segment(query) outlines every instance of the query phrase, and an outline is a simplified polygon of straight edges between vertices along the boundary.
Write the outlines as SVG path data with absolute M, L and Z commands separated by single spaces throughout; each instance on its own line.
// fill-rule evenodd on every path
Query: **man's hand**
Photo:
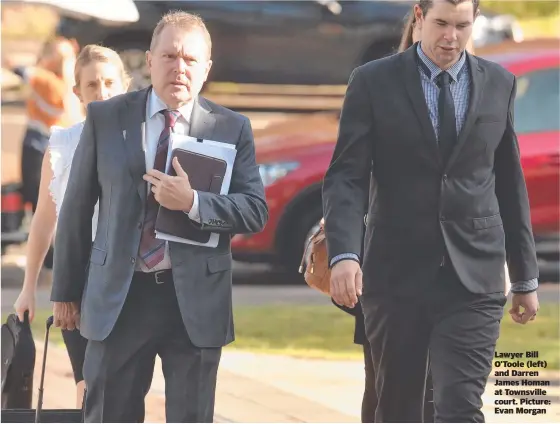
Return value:
M 175 157 L 172 162 L 172 164 L 178 176 L 171 176 L 154 169 L 147 172 L 143 178 L 152 185 L 151 189 L 154 194 L 155 200 L 161 205 L 168 209 L 189 212 L 192 207 L 194 200 L 194 193 L 190 183 L 188 175 L 183 169 L 179 163 L 178 159 Z
M 517 323 L 524 324 L 535 319 L 539 306 L 537 292 L 534 291 L 529 293 L 514 293 L 512 297 L 512 307 L 509 312 L 513 320 Z M 520 310 L 522 306 L 523 311 Z
M 352 308 L 355 306 L 358 301 L 358 296 L 361 296 L 362 292 L 362 272 L 359 263 L 353 260 L 341 260 L 335 264 L 331 271 L 330 287 L 331 295 L 334 301 L 340 305 Z
M 80 307 L 78 302 L 53 302 L 53 313 L 54 323 L 55 327 L 59 327 L 64 330 L 72 330 L 80 328 Z

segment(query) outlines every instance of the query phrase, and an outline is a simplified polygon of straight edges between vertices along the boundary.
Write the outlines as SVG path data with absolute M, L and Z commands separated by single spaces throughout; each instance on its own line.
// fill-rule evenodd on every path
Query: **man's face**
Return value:
M 157 95 L 165 102 L 167 106 L 174 109 L 182 106 L 198 96 L 207 77 L 212 64 L 205 39 L 201 31 L 197 29 L 189 30 L 167 25 L 160 34 L 153 49 L 147 52 L 146 58 L 148 67 L 150 71 L 152 84 Z
M 444 0 L 434 0 L 433 5 L 424 16 L 418 4 L 415 6 L 416 24 L 419 32 L 423 50 L 430 58 L 437 65 L 442 69 L 447 69 L 455 63 L 465 49 L 467 43 L 471 36 L 475 15 L 472 1 L 464 1 L 456 5 Z

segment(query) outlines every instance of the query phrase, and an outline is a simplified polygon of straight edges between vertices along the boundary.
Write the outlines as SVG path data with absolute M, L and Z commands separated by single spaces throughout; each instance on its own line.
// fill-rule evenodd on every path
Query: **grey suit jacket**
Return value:
M 342 111 L 337 145 L 324 181 L 323 202 L 329 260 L 342 253 L 361 254 L 364 213 L 368 214 L 363 261 L 364 293 L 388 293 L 413 296 L 432 287 L 443 259 L 451 262 L 465 288 L 472 293 L 492 293 L 504 290 L 504 262 L 507 258 L 511 281 L 527 281 L 539 277 L 527 193 L 519 156 L 519 148 L 513 125 L 513 110 L 516 88 L 514 76 L 499 65 L 468 54 L 467 61 L 472 79 L 470 102 L 466 120 L 449 159 L 445 164 L 440 156 L 437 141 L 423 92 L 416 57 L 416 45 L 404 52 L 368 63 L 356 69 L 351 76 Z M 376 188 L 367 202 L 371 174 Z
M 89 339 L 102 341 L 111 333 L 125 301 L 133 276 L 145 213 L 147 186 L 142 177 L 145 172 L 145 156 L 142 147 L 142 125 L 145 121 L 146 104 L 149 89 L 125 94 L 103 102 L 89 104 L 86 122 L 75 155 L 58 223 L 53 284 L 51 300 L 60 302 L 81 301 L 81 334 Z M 245 117 L 200 97 L 195 102 L 191 122 L 190 136 L 235 144 L 237 151 L 229 195 L 221 195 L 199 192 L 199 211 L 202 230 L 221 233 L 218 248 L 209 248 L 170 242 L 169 247 L 174 281 L 179 305 L 185 327 L 192 342 L 198 347 L 220 347 L 234 340 L 232 313 L 232 258 L 230 248 L 231 236 L 237 233 L 260 232 L 269 218 L 263 186 L 255 159 L 255 149 L 250 121 Z M 94 206 L 99 198 L 99 218 L 95 240 L 91 246 L 91 222 Z

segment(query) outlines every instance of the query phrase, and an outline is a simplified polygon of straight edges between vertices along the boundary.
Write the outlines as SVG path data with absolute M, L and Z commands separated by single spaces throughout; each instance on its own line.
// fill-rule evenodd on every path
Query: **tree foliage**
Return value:
M 502 1 L 493 0 L 487 1 L 481 0 L 481 10 L 487 10 L 496 13 L 513 15 L 520 19 L 526 18 L 547 17 L 558 15 L 560 8 L 560 2 L 557 0 L 531 0 L 527 1 L 509 0 L 500 0 Z

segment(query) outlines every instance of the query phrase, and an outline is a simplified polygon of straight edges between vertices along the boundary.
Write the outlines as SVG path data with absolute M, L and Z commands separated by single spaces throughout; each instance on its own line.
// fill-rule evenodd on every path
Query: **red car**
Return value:
M 238 235 L 234 237 L 232 247 L 234 258 L 241 261 L 274 263 L 287 266 L 290 271 L 297 270 L 305 241 L 322 216 L 321 193 L 322 180 L 331 159 L 336 141 L 338 117 L 331 113 L 299 117 L 273 125 L 256 134 L 257 161 L 260 165 L 269 209 L 269 220 L 265 229 L 260 233 L 252 235 Z M 499 63 L 517 76 L 517 94 L 515 106 L 515 125 L 519 140 L 522 162 L 530 198 L 532 223 L 542 271 L 557 270 L 560 219 L 559 215 L 560 123 L 560 55 L 557 49 L 537 50 L 531 48 L 532 52 L 520 51 L 486 57 Z

